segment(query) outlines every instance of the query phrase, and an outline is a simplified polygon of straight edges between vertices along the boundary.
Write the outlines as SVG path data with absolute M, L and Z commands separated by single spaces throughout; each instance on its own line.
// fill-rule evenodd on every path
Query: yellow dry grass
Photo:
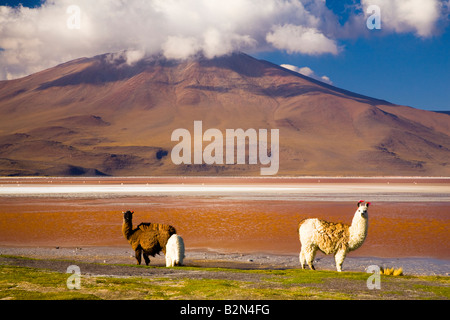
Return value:
M 397 269 L 393 268 L 395 267 L 389 268 L 385 268 L 381 267 L 380 270 L 380 274 L 385 275 L 402 276 L 403 276 L 403 269 L 401 267 Z

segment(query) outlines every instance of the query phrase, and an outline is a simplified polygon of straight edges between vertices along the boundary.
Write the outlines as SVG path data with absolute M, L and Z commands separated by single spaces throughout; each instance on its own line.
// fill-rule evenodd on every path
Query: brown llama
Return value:
M 141 254 L 143 255 L 146 265 L 149 265 L 150 261 L 149 256 L 153 257 L 162 251 L 165 254 L 167 242 L 171 235 L 176 233 L 175 228 L 169 225 L 148 223 L 141 223 L 137 228 L 133 229 L 132 220 L 133 211 L 123 212 L 124 216 L 122 228 L 122 233 L 130 244 L 135 252 L 135 257 L 139 266 L 141 263 Z

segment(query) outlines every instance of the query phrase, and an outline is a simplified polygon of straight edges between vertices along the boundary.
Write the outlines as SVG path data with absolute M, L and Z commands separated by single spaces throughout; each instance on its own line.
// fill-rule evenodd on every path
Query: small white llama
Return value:
M 301 244 L 301 251 L 299 257 L 300 263 L 303 269 L 307 263 L 311 269 L 315 270 L 313 263 L 317 250 L 319 250 L 325 254 L 334 254 L 335 258 L 336 266 L 338 272 L 342 272 L 342 265 L 348 252 L 358 249 L 363 243 L 367 235 L 368 229 L 368 209 L 370 202 L 364 203 L 363 199 L 357 203 L 358 208 L 354 215 L 351 226 L 345 224 L 329 222 L 315 218 L 302 220 L 299 225 L 299 236 Z
M 169 239 L 166 246 L 166 253 L 165 257 L 166 263 L 166 267 L 169 267 L 180 266 L 183 264 L 183 260 L 185 256 L 184 253 L 185 249 L 184 244 L 182 237 L 176 234 L 173 234 Z

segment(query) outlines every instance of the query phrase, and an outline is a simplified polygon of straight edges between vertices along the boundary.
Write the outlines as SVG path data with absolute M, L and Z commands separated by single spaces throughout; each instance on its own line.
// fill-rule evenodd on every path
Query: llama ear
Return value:
M 132 214 L 134 214 L 134 211 L 131 211 Z
M 357 204 L 358 209 L 360 207 L 363 202 L 364 204 L 364 200 L 360 200 Z
M 366 203 L 366 208 L 368 208 L 371 203 L 369 202 Z

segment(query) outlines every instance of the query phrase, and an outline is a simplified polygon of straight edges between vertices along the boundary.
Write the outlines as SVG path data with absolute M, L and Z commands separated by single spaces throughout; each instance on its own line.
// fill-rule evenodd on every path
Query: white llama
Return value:
M 170 267 L 179 266 L 183 264 L 183 260 L 185 256 L 184 253 L 185 249 L 184 244 L 182 237 L 176 234 L 173 234 L 169 239 L 166 246 L 166 253 L 165 257 L 166 263 L 166 267 Z
M 367 202 L 364 206 L 364 201 L 362 200 L 357 203 L 358 208 L 354 215 L 351 226 L 345 224 L 329 222 L 315 218 L 302 220 L 299 225 L 299 236 L 301 244 L 301 250 L 299 258 L 302 269 L 304 269 L 306 262 L 312 270 L 315 270 L 313 263 L 317 250 L 319 250 L 325 254 L 335 254 L 336 267 L 338 272 L 342 272 L 342 265 L 348 252 L 358 249 L 363 243 L 367 235 L 368 229 L 368 208 L 371 202 Z

